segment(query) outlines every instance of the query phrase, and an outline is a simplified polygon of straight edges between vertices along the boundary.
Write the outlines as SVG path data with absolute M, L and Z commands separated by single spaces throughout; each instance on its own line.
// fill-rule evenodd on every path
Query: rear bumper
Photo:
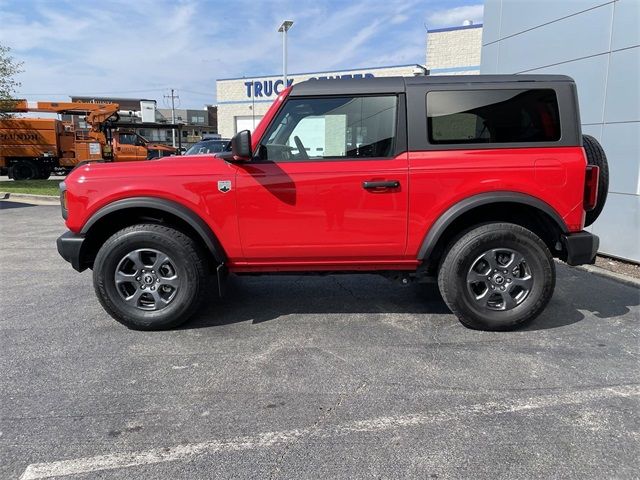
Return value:
M 67 231 L 57 239 L 57 249 L 59 253 L 67 262 L 71 263 L 72 267 L 79 272 L 86 270 L 86 265 L 81 264 L 83 242 L 85 241 L 84 236 L 78 235 L 70 231 Z
M 586 231 L 581 231 L 576 233 L 562 235 L 561 239 L 564 249 L 564 255 L 562 259 L 569 265 L 574 266 L 585 264 L 594 264 L 596 255 L 599 245 L 599 237 Z

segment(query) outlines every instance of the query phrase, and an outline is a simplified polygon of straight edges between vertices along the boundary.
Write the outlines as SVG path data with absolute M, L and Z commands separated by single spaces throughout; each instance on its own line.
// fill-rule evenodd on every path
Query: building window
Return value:
M 287 102 L 265 136 L 266 140 L 260 147 L 260 157 L 264 159 L 285 161 L 350 158 L 383 158 L 392 156 L 395 151 L 397 96 L 379 96 L 377 97 L 343 97 L 308 99 L 292 99 Z
M 520 90 L 516 89 L 504 90 L 485 89 L 481 90 L 449 91 L 433 91 L 426 94 L 429 143 L 436 144 L 516 143 L 543 142 L 554 142 L 560 139 L 559 109 L 555 92 L 549 89 Z
M 191 119 L 191 123 L 196 124 L 204 124 L 205 118 L 204 116 L 192 116 Z

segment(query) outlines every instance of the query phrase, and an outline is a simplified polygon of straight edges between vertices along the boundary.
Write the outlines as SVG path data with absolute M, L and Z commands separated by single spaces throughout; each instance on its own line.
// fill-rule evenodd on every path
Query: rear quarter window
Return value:
M 429 91 L 426 96 L 428 137 L 431 144 L 441 145 L 557 142 L 561 137 L 559 111 L 556 93 L 551 89 L 485 89 L 481 90 L 463 90 Z

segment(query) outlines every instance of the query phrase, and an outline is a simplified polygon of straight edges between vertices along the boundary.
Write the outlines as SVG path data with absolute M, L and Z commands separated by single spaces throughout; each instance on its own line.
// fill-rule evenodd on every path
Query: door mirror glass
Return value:
M 249 130 L 242 130 L 233 137 L 231 141 L 231 148 L 233 156 L 233 161 L 248 161 L 252 158 L 251 139 L 251 134 Z

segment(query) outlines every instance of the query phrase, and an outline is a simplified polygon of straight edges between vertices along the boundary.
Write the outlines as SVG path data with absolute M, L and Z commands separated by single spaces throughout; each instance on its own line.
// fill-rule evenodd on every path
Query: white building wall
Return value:
M 254 124 L 251 120 L 255 118 L 255 126 L 266 112 L 273 101 L 277 97 L 277 93 L 273 91 L 273 85 L 283 78 L 279 75 L 271 76 L 217 80 L 218 120 L 218 131 L 223 138 L 229 138 L 236 133 L 236 125 L 239 119 L 241 125 Z M 413 64 L 387 67 L 366 68 L 343 71 L 309 73 L 299 74 L 293 74 L 288 77 L 289 81 L 293 80 L 294 84 L 313 78 L 333 77 L 348 75 L 359 75 L 364 76 L 369 75 L 377 77 L 402 76 L 412 76 L 417 65 Z M 261 84 L 261 91 L 256 92 L 255 83 Z
M 601 142 L 607 154 L 610 170 L 609 196 L 602 215 L 590 229 L 601 238 L 601 253 L 640 262 L 640 29 L 637 24 L 640 17 L 640 0 L 574 0 L 570 1 L 542 0 L 513 1 L 507 0 L 485 0 L 481 71 L 486 74 L 499 73 L 549 73 L 569 75 L 576 80 L 580 104 L 583 133 L 593 135 Z
M 480 70 L 482 43 L 482 24 L 429 30 L 427 31 L 426 65 L 430 75 L 478 74 Z

